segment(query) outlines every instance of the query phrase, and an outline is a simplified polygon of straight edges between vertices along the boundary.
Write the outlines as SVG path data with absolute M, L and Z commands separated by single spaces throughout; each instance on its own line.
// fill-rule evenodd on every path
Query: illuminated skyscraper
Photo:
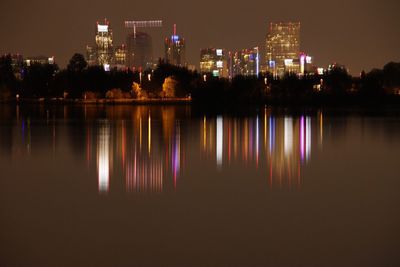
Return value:
M 87 45 L 86 50 L 86 60 L 89 66 L 92 66 L 97 65 L 97 52 L 95 47 Z
M 244 49 L 233 54 L 232 71 L 232 76 L 240 75 L 247 76 L 254 76 L 258 75 L 259 71 L 259 52 L 258 47 L 256 47 L 252 49 Z
M 118 68 L 125 68 L 126 66 L 126 47 L 124 44 L 120 46 L 117 46 L 114 52 L 114 65 Z
M 186 66 L 185 55 L 185 39 L 180 36 L 176 34 L 176 25 L 174 25 L 174 29 L 173 34 L 170 38 L 165 38 L 165 58 L 167 62 L 173 65 L 180 66 Z
M 200 72 L 205 73 L 210 73 L 215 77 L 219 77 L 228 78 L 228 69 L 227 58 L 226 53 L 224 49 L 208 48 L 206 49 L 202 49 L 200 53 Z
M 267 70 L 274 74 L 276 76 L 282 76 L 287 72 L 296 74 L 300 72 L 300 62 L 299 58 L 300 50 L 300 22 L 280 22 L 278 23 L 270 23 L 270 26 L 266 41 L 266 62 L 268 66 Z
M 152 39 L 150 35 L 144 32 L 135 32 L 137 33 L 132 33 L 128 35 L 127 40 L 127 61 L 128 67 L 137 70 L 144 70 L 153 66 L 152 43 Z
M 97 30 L 95 39 L 96 41 L 96 52 L 97 60 L 96 60 L 98 65 L 110 65 L 112 62 L 114 53 L 113 46 L 113 35 L 112 30 L 107 20 L 105 20 L 105 24 L 101 24 L 97 23 Z

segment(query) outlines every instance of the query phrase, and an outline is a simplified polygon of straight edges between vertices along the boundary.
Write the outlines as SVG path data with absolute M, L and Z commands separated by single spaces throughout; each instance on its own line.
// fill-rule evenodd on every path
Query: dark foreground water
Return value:
M 110 106 L 20 107 L 5 105 L 0 108 L 0 266 L 292 266 L 400 266 L 400 116 L 351 111 L 331 112 L 321 110 L 294 112 L 261 109 L 239 114 L 205 114 L 187 106 Z

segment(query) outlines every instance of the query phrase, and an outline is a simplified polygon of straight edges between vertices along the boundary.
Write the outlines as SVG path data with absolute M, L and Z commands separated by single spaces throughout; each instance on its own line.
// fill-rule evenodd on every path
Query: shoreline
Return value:
M 344 98 L 333 98 L 329 100 L 325 98 L 317 99 L 311 99 L 295 101 L 293 99 L 283 100 L 270 99 L 257 102 L 235 102 L 210 100 L 209 102 L 201 101 L 190 98 L 160 98 L 138 99 L 107 99 L 103 98 L 99 99 L 75 99 L 53 98 L 42 98 L 4 99 L 0 100 L 0 105 L 50 105 L 54 106 L 73 105 L 82 106 L 86 105 L 99 106 L 126 105 L 138 106 L 143 105 L 184 105 L 188 105 L 206 110 L 228 110 L 247 109 L 250 107 L 268 107 L 296 109 L 301 108 L 351 108 L 374 109 L 391 108 L 400 109 L 400 96 L 387 96 L 382 98 L 377 101 L 365 101 L 364 99 L 356 97 Z
M 80 99 L 64 99 L 60 98 L 54 99 L 48 99 L 40 98 L 38 99 L 23 99 L 15 100 L 17 99 L 7 100 L 0 100 L 0 104 L 11 104 L 9 103 L 18 104 L 81 104 L 88 105 L 86 104 L 101 105 L 127 104 L 138 105 L 164 104 L 168 105 L 185 104 L 189 104 L 193 101 L 188 98 L 174 98 L 156 99 L 158 98 L 150 99 L 92 99 L 88 100 Z

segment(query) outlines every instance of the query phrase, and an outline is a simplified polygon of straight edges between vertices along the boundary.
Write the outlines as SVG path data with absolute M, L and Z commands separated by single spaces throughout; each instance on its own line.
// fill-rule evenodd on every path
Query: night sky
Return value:
M 215 1 L 155 0 L 149 1 L 109 0 L 86 1 L 78 0 L 38 0 L 32 1 L 10 0 L 0 0 L 0 7 L 0 34 L 1 38 L 0 53 L 20 53 L 27 57 L 40 55 L 55 56 L 58 64 L 64 67 L 74 52 L 85 53 L 85 45 L 94 43 L 95 23 L 105 18 L 109 20 L 114 32 L 114 46 L 124 43 L 128 30 L 123 28 L 123 21 L 127 19 L 137 20 L 160 19 L 164 20 L 164 28 L 149 31 L 153 37 L 154 57 L 163 56 L 163 37 L 171 34 L 173 22 L 177 24 L 178 33 L 186 39 L 187 44 L 186 53 L 189 64 L 198 66 L 200 49 L 213 46 L 234 50 L 259 46 L 263 51 L 262 55 L 264 60 L 265 39 L 269 22 L 280 21 L 301 21 L 301 50 L 313 56 L 316 64 L 324 67 L 333 62 L 345 64 L 352 74 L 357 74 L 363 69 L 382 68 L 384 64 L 390 61 L 400 61 L 400 2 L 396 0 L 338 0 L 329 2 L 320 0 L 252 1 Z

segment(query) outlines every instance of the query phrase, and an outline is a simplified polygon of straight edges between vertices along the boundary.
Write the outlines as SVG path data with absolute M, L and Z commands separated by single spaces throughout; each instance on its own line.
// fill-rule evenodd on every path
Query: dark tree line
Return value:
M 289 73 L 277 79 L 268 73 L 257 77 L 251 77 L 237 76 L 230 80 L 222 78 L 214 77 L 210 74 L 200 74 L 195 71 L 191 71 L 186 68 L 174 66 L 161 61 L 155 70 L 147 70 L 141 73 L 128 70 L 116 70 L 106 71 L 100 66 L 89 66 L 81 54 L 75 54 L 70 60 L 66 69 L 60 70 L 56 64 L 32 64 L 28 66 L 23 66 L 18 70 L 20 78 L 16 79 L 15 68 L 9 55 L 0 58 L 0 99 L 14 99 L 18 95 L 21 99 L 32 98 L 59 98 L 82 99 L 90 96 L 94 98 L 104 98 L 110 90 L 119 90 L 126 96 L 136 97 L 132 92 L 133 83 L 138 84 L 147 97 L 154 98 L 163 97 L 162 90 L 166 78 L 172 78 L 174 82 L 174 97 L 186 97 L 191 96 L 194 101 L 209 104 L 266 103 L 289 104 L 361 102 L 384 102 L 390 99 L 397 99 L 400 92 L 400 63 L 390 62 L 381 69 L 374 69 L 367 73 L 363 72 L 360 77 L 351 77 L 344 68 L 335 67 L 322 75 L 305 75 L 301 77 Z
M 0 99 L 4 99 L 12 97 L 12 93 L 16 91 L 18 86 L 16 76 L 15 78 L 14 72 L 12 66 L 12 60 L 10 55 L 8 55 L 0 57 Z

